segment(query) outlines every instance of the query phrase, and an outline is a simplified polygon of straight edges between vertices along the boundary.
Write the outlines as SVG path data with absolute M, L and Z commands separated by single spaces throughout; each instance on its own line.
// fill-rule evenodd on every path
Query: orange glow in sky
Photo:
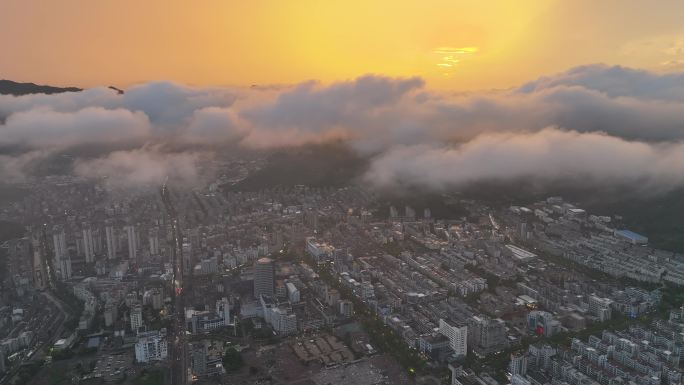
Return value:
M 20 81 L 77 86 L 114 85 L 124 87 L 145 81 L 165 79 L 197 85 L 237 85 L 293 83 L 311 79 L 327 82 L 347 79 L 370 73 L 398 76 L 422 76 L 432 88 L 462 90 L 509 87 L 541 75 L 561 71 L 576 65 L 599 62 L 629 65 L 665 71 L 684 64 L 684 26 L 680 18 L 684 11 L 684 1 L 665 0 L 654 3 L 632 0 L 561 0 L 358 0 L 338 1 L 316 0 L 254 0 L 244 1 L 210 0 L 189 1 L 173 0 L 3 0 L 0 4 L 0 77 Z

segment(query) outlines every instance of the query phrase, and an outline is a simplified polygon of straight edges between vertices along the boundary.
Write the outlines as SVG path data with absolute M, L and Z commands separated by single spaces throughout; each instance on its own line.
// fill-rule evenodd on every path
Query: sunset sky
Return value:
M 0 44 L 3 48 L 0 64 L 0 77 L 20 81 L 87 87 L 109 84 L 124 87 L 152 80 L 170 80 L 193 85 L 237 85 L 294 83 L 312 79 L 328 82 L 349 79 L 368 73 L 403 77 L 420 75 L 434 89 L 467 90 L 510 87 L 539 76 L 556 73 L 577 65 L 593 63 L 617 64 L 648 69 L 659 73 L 684 69 L 684 2 L 677 0 L 661 0 L 656 3 L 631 0 L 510 0 L 359 0 L 337 1 L 315 0 L 184 1 L 176 0 L 60 0 L 3 0 L 0 4 Z

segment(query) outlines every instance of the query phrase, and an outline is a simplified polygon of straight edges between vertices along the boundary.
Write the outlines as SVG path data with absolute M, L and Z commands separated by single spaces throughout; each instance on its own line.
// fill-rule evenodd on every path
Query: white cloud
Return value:
M 380 185 L 421 183 L 437 187 L 490 178 L 507 178 L 511 175 L 547 178 L 575 174 L 606 181 L 643 179 L 664 184 L 683 183 L 679 175 L 683 159 L 677 155 L 684 137 L 684 73 L 659 74 L 626 68 L 590 65 L 535 80 L 513 90 L 450 95 L 429 92 L 419 78 L 398 79 L 371 75 L 328 85 L 310 82 L 295 86 L 260 89 L 196 88 L 165 82 L 145 84 L 131 88 L 123 95 L 101 88 L 81 92 L 50 95 L 0 96 L 0 116 L 7 117 L 0 127 L 0 148 L 23 148 L 49 150 L 84 144 L 134 143 L 137 149 L 123 152 L 104 152 L 97 160 L 77 159 L 75 171 L 81 175 L 109 175 L 130 184 L 156 182 L 174 173 L 180 180 L 194 180 L 201 154 L 211 154 L 225 144 L 251 148 L 268 148 L 343 140 L 364 156 L 374 156 L 369 180 Z M 161 150 L 170 142 L 173 148 L 192 148 L 191 152 Z
M 444 189 L 455 186 L 462 186 L 472 182 L 495 180 L 513 180 L 524 178 L 551 181 L 574 179 L 592 184 L 637 183 L 638 188 L 665 189 L 684 184 L 684 142 L 668 144 L 653 144 L 633 142 L 599 133 L 581 133 L 550 128 L 531 133 L 509 133 L 483 134 L 460 146 L 442 146 L 438 147 L 422 145 L 396 147 L 374 158 L 366 177 L 367 181 L 381 187 L 389 188 L 408 185 Z
M 157 148 L 144 147 L 140 149 L 124 151 L 115 151 L 97 159 L 83 159 L 77 160 L 74 170 L 77 175 L 98 178 L 106 178 L 108 184 L 114 188 L 125 188 L 145 186 L 159 186 L 168 178 L 177 182 L 181 185 L 192 187 L 199 179 L 198 167 L 202 154 L 191 152 L 171 153 L 162 151 Z
M 11 115 L 6 119 L 5 124 L 0 125 L 0 144 L 7 145 L 18 145 L 37 148 L 61 148 L 75 145 L 99 143 L 113 143 L 125 141 L 138 140 L 145 138 L 150 134 L 150 125 L 146 115 L 142 113 L 123 109 L 108 110 L 100 107 L 87 107 L 75 112 L 60 112 L 45 108 L 39 108 L 18 112 Z

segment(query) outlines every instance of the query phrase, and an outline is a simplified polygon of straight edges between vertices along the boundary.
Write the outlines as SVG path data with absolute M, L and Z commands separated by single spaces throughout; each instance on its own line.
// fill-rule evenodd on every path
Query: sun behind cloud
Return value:
M 437 56 L 437 66 L 443 69 L 442 76 L 448 77 L 452 75 L 452 72 L 458 64 L 472 55 L 478 52 L 478 47 L 464 47 L 460 48 L 448 47 L 439 47 L 431 52 Z

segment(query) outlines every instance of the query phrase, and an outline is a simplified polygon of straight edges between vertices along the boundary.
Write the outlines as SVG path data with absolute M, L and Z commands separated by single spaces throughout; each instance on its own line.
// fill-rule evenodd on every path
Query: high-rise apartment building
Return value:
M 62 258 L 66 257 L 68 252 L 66 242 L 66 235 L 63 228 L 59 226 L 55 226 L 53 229 L 53 237 L 55 266 L 60 266 L 60 262 Z
M 126 230 L 128 245 L 128 259 L 131 261 L 137 261 L 137 254 L 138 242 L 136 228 L 134 225 L 127 225 Z
M 261 295 L 272 296 L 274 295 L 275 269 L 275 264 L 272 259 L 264 257 L 257 260 L 254 267 L 254 294 L 255 298 L 259 298 Z
M 71 279 L 72 275 L 72 270 L 71 259 L 68 255 L 64 257 L 59 261 L 59 277 L 63 280 L 67 280 Z
M 527 372 L 528 366 L 528 359 L 526 354 L 522 353 L 512 353 L 510 357 L 510 361 L 508 371 L 512 375 L 520 375 L 524 376 Z
M 83 225 L 82 234 L 83 243 L 85 259 L 86 263 L 93 263 L 95 260 L 94 244 L 92 230 L 88 224 L 84 223 Z
M 131 330 L 135 332 L 137 332 L 139 328 L 143 326 L 143 320 L 142 307 L 140 304 L 136 304 L 131 308 L 130 317 L 130 322 Z
M 506 330 L 504 321 L 500 319 L 492 319 L 485 317 L 472 316 L 468 321 L 468 339 L 472 349 L 477 354 L 482 356 L 505 349 L 508 345 Z
M 467 354 L 468 338 L 468 325 L 458 325 L 456 324 L 452 325 L 443 319 L 440 319 L 439 324 L 439 332 L 450 340 L 449 345 L 454 352 L 455 355 L 459 357 L 463 357 Z
M 117 248 L 118 240 L 115 228 L 111 222 L 107 222 L 105 229 L 105 234 L 107 251 L 107 255 L 108 259 L 115 259 L 117 254 Z
M 159 245 L 159 233 L 158 228 L 152 228 L 154 229 L 150 229 L 148 236 L 149 250 L 151 256 L 155 256 L 159 255 L 160 250 Z

